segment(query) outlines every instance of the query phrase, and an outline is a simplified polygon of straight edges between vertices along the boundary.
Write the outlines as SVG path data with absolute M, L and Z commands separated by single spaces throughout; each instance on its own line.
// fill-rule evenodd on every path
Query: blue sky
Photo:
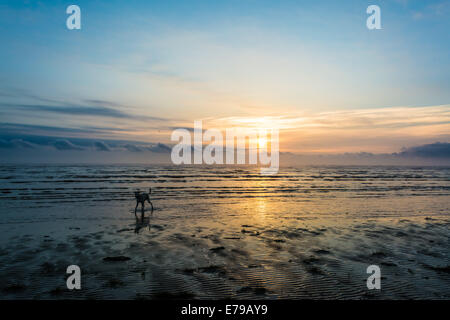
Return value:
M 0 118 L 0 133 L 11 134 L 8 124 L 25 125 L 22 133 L 68 136 L 67 130 L 47 132 L 33 129 L 42 126 L 73 129 L 71 136 L 105 139 L 117 139 L 168 143 L 172 127 L 192 126 L 193 121 L 203 119 L 213 125 L 233 125 L 233 119 L 266 117 L 268 123 L 277 122 L 287 133 L 280 146 L 288 151 L 307 152 L 390 152 L 420 144 L 449 141 L 450 67 L 450 1 L 242 1 L 0 1 Z M 81 7 L 81 30 L 68 30 L 65 25 L 68 15 L 64 12 L 71 3 Z M 372 3 L 381 7 L 381 30 L 368 30 L 366 9 Z

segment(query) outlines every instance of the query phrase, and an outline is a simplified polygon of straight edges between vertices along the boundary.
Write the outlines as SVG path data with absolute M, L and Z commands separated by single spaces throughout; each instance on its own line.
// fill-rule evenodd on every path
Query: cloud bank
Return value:
M 67 138 L 38 136 L 28 136 L 14 137 L 0 136 L 0 163 L 135 163 L 165 163 L 170 164 L 171 145 L 160 143 L 146 143 L 134 141 L 86 139 L 65 137 Z M 280 156 L 281 165 L 383 165 L 439 165 L 450 166 L 450 143 L 438 142 L 435 143 L 406 148 L 398 152 L 390 153 L 376 154 L 365 152 L 333 154 L 299 154 L 287 152 L 282 152 Z

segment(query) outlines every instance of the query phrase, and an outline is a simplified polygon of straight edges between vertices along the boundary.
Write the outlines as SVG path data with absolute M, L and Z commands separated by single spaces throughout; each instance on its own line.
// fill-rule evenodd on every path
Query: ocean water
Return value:
M 153 199 L 166 203 L 174 201 L 187 202 L 203 202 L 220 201 L 225 198 L 235 202 L 244 199 L 265 199 L 269 202 L 283 203 L 290 202 L 328 202 L 348 204 L 342 207 L 335 205 L 332 212 L 325 208 L 310 208 L 315 214 L 346 214 L 370 216 L 390 215 L 399 216 L 447 214 L 450 192 L 450 168 L 434 167 L 317 167 L 281 168 L 279 174 L 272 176 L 260 176 L 258 168 L 246 167 L 228 167 L 128 166 L 0 166 L 0 196 L 3 211 L 8 208 L 28 208 L 69 206 L 73 204 L 80 206 L 101 205 L 105 202 L 128 202 L 133 199 L 133 191 L 138 190 L 148 192 L 148 187 L 152 188 Z M 389 207 L 381 208 L 375 204 L 385 201 L 389 203 Z M 361 200 L 368 205 L 363 211 L 359 205 Z M 306 214 L 302 209 L 298 213 Z
M 262 298 L 273 299 L 294 298 L 391 299 L 450 298 L 449 226 L 450 222 L 450 167 L 283 167 L 275 176 L 261 176 L 255 167 L 179 166 L 0 166 L 0 255 L 2 259 L 0 274 L 1 298 L 103 298 L 107 299 L 124 298 Z M 151 186 L 154 211 L 146 210 L 144 221 L 135 220 L 134 190 L 147 191 Z M 70 292 L 65 286 L 65 268 L 71 264 L 79 264 L 83 272 L 83 290 Z M 382 290 L 368 290 L 366 286 L 366 267 L 373 264 L 380 265 L 382 272 Z M 130 260 L 110 263 L 104 257 L 125 256 Z

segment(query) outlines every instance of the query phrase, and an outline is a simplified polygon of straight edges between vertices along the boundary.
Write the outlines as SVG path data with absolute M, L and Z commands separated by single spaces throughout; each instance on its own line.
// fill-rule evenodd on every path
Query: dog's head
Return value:
M 137 197 L 140 195 L 140 191 L 135 191 L 134 193 L 136 198 Z

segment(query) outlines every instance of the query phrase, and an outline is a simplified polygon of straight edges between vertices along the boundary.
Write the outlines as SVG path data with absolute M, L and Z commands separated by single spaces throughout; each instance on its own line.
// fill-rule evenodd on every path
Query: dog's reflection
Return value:
M 144 228 L 148 227 L 149 232 L 151 229 L 151 224 L 150 217 L 145 217 L 141 219 L 137 218 L 136 219 L 135 233 L 138 234 L 141 229 Z
M 151 229 L 151 216 L 147 217 L 141 216 L 143 217 L 139 218 L 136 217 L 135 233 L 137 233 L 138 234 L 141 229 L 144 228 L 148 227 L 149 232 Z
M 151 229 L 151 218 L 153 214 L 153 205 L 151 208 L 150 214 L 147 218 L 146 216 L 145 218 L 144 211 L 143 209 L 141 215 L 140 219 L 136 214 L 136 220 L 135 233 L 139 233 L 140 229 L 148 227 L 149 232 Z

